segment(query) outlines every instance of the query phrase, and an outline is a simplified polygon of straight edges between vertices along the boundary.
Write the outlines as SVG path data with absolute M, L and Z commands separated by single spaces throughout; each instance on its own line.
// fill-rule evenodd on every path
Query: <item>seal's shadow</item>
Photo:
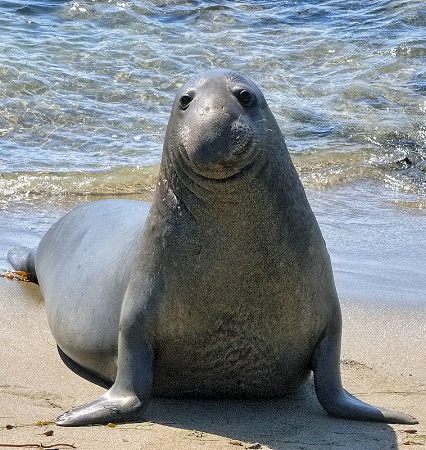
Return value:
M 388 424 L 339 419 L 328 416 L 321 407 L 316 398 L 312 382 L 308 382 L 299 392 L 285 398 L 262 400 L 206 400 L 153 398 L 145 414 L 146 420 L 164 425 L 190 430 L 197 430 L 200 438 L 210 439 L 206 434 L 213 434 L 248 443 L 257 443 L 278 450 L 323 448 L 332 449 L 369 450 L 397 448 L 397 439 L 394 431 Z

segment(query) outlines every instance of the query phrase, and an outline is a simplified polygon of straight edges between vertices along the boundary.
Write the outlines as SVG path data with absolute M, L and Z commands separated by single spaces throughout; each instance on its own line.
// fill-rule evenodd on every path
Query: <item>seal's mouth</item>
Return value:
M 239 148 L 236 149 L 232 151 L 232 154 L 236 156 L 237 156 L 241 155 L 245 153 L 249 150 L 250 146 L 251 145 L 244 145 L 243 147 Z
M 199 162 L 190 157 L 186 148 L 181 145 L 180 152 L 183 157 L 185 165 L 198 175 L 207 178 L 218 180 L 223 180 L 227 178 L 233 177 L 244 170 L 254 159 L 257 153 L 256 146 L 253 138 L 251 136 L 250 139 L 246 139 L 243 145 L 235 146 L 232 150 L 227 152 L 228 157 L 217 161 L 213 161 Z

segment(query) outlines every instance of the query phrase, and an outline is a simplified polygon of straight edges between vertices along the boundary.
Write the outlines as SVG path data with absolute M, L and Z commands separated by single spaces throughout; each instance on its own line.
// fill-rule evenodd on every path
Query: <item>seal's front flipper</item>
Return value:
M 81 426 L 95 424 L 101 424 L 129 422 L 134 422 L 140 420 L 151 398 L 153 375 L 153 352 L 150 345 L 137 342 L 135 335 L 129 338 L 123 337 L 123 327 L 120 332 L 118 359 L 117 363 L 118 369 L 115 382 L 108 392 L 94 401 L 65 413 L 56 419 L 56 424 L 62 426 Z
M 340 331 L 335 333 L 325 334 L 317 346 L 313 354 L 312 361 L 314 376 L 315 388 L 318 400 L 327 413 L 333 416 L 347 419 L 382 422 L 389 423 L 412 424 L 418 423 L 417 419 L 404 413 L 370 405 L 358 399 L 343 389 L 340 376 Z
M 32 249 L 24 246 L 17 246 L 10 249 L 7 255 L 8 260 L 15 270 L 27 272 L 29 277 L 29 281 L 36 283 L 38 282 L 35 267 L 35 256 L 37 247 Z
M 62 426 L 82 426 L 96 424 L 106 424 L 111 423 L 134 422 L 141 418 L 146 406 L 142 404 L 136 396 L 128 396 L 115 397 L 108 391 L 107 393 L 95 400 L 83 406 L 74 409 L 63 414 L 56 419 L 56 424 Z

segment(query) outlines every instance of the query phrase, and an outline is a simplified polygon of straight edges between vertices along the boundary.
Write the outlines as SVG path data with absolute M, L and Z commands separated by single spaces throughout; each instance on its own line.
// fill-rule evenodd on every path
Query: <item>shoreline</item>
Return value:
M 426 352 L 424 341 L 426 322 L 426 308 L 367 304 L 345 300 L 341 301 L 344 320 L 341 369 L 344 386 L 353 394 L 366 401 L 390 408 L 397 409 L 416 416 L 420 423 L 413 426 L 363 422 L 332 418 L 326 415 L 317 401 L 310 382 L 299 392 L 286 398 L 250 401 L 153 399 L 145 414 L 147 422 L 121 425 L 111 428 L 104 426 L 65 428 L 49 423 L 37 427 L 37 422 L 48 422 L 65 410 L 93 399 L 103 393 L 104 389 L 77 376 L 61 360 L 48 327 L 42 298 L 36 285 L 0 278 L 0 325 L 3 331 L 0 340 L 3 356 L 0 371 L 0 444 L 44 443 L 42 445 L 69 444 L 79 449 L 173 449 L 177 448 L 204 449 L 231 449 L 240 447 L 247 448 L 254 443 L 260 443 L 262 449 L 304 449 L 341 448 L 354 450 L 406 448 L 407 443 L 426 444 L 426 375 L 424 371 Z

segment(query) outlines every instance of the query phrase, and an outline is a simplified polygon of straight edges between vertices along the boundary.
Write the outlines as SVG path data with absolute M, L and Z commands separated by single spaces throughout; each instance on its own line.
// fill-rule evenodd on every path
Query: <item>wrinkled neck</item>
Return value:
M 257 161 L 253 161 L 240 172 L 230 177 L 219 179 L 210 178 L 199 174 L 193 171 L 186 163 L 183 157 L 175 156 L 176 154 L 171 151 L 166 151 L 163 162 L 164 172 L 164 178 L 176 197 L 179 203 L 183 205 L 192 215 L 198 218 L 205 214 L 213 214 L 215 209 L 222 210 L 234 210 L 240 207 L 244 202 L 245 196 L 241 193 L 247 193 L 252 189 L 251 185 L 259 178 L 259 173 L 263 168 L 262 166 L 258 167 Z
M 206 177 L 194 172 L 186 163 L 185 159 L 179 155 L 178 149 L 165 148 L 162 163 L 160 181 L 163 185 L 163 190 L 168 192 L 179 205 L 189 211 L 191 215 L 198 219 L 205 217 L 207 219 L 213 215 L 217 217 L 248 217 L 255 208 L 262 209 L 265 213 L 272 208 L 287 208 L 295 202 L 303 189 L 283 141 L 273 143 L 266 147 L 261 148 L 253 160 L 238 173 L 230 177 L 222 179 L 214 179 Z

